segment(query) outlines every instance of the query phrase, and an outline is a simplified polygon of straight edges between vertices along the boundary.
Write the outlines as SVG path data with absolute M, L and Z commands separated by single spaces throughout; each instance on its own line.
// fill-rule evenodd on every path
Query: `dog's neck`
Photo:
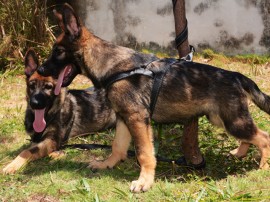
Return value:
M 98 80 L 106 78 L 115 73 L 120 72 L 127 71 L 135 67 L 135 63 L 134 56 L 139 53 L 131 49 L 124 47 L 116 45 L 101 39 L 90 32 L 84 27 L 82 29 L 82 35 L 80 39 L 80 43 L 81 47 L 79 53 L 82 57 L 82 62 L 83 66 L 81 70 L 83 75 L 95 77 Z M 142 54 L 142 61 L 139 62 L 151 60 L 149 59 L 154 56 L 151 55 Z
M 66 96 L 67 92 L 67 88 L 61 88 L 61 90 L 59 94 L 54 100 L 52 106 L 49 110 L 48 113 L 48 115 L 52 115 L 58 113 L 62 107 L 65 101 Z

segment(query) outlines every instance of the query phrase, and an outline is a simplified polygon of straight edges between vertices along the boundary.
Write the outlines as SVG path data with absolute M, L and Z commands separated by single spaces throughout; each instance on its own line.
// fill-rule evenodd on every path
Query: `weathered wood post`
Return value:
M 200 151 L 198 144 L 198 120 L 199 119 L 195 118 L 191 120 L 184 124 L 184 130 L 182 140 L 182 145 L 184 156 L 187 162 L 193 164 L 196 168 L 196 165 L 202 165 L 198 167 L 203 167 L 204 165 L 204 160 Z M 185 7 L 185 0 L 172 0 L 173 6 L 173 10 L 175 22 L 176 42 L 177 48 L 179 55 L 180 58 L 185 56 L 190 52 L 190 48 L 188 38 L 187 22 L 186 18 Z

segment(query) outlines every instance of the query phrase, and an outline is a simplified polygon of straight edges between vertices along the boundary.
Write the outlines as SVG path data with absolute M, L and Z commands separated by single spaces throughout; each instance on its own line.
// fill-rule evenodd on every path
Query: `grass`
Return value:
M 229 151 L 235 148 L 238 144 L 236 140 L 228 135 L 222 130 L 210 125 L 205 117 L 199 119 L 199 131 L 200 147 L 208 164 L 204 170 L 195 170 L 185 167 L 167 163 L 158 163 L 156 174 L 156 181 L 152 189 L 146 193 L 134 194 L 129 191 L 130 182 L 138 177 L 139 167 L 135 158 L 130 158 L 112 170 L 93 172 L 87 168 L 87 163 L 93 158 L 106 158 L 110 152 L 106 150 L 99 150 L 85 151 L 73 149 L 66 149 L 64 158 L 53 160 L 48 157 L 31 163 L 14 175 L 0 175 L 0 201 L 7 201 L 191 201 L 270 201 L 269 190 L 270 171 L 258 170 L 259 153 L 253 146 L 249 151 L 248 156 L 241 161 L 229 155 Z M 19 154 L 22 149 L 27 147 L 29 142 L 23 126 L 25 103 L 25 85 L 22 71 L 0 74 L 0 144 L 0 165 L 1 169 Z M 228 57 L 209 51 L 195 57 L 196 61 L 210 64 L 234 71 L 239 71 L 251 78 L 268 94 L 270 94 L 269 70 L 267 62 L 259 62 L 255 64 L 251 60 L 234 57 Z M 160 155 L 175 158 L 182 156 L 181 145 L 181 136 L 183 128 L 180 124 L 163 126 L 164 134 L 159 139 L 157 146 Z M 100 143 L 109 144 L 113 138 L 113 131 L 105 131 L 94 135 L 72 139 L 69 143 Z M 250 109 L 255 121 L 262 130 L 270 131 L 270 119 L 268 115 L 261 111 L 250 103 Z M 85 88 L 91 85 L 85 78 L 79 77 L 72 83 L 72 88 Z M 265 61 L 259 57 L 258 61 Z

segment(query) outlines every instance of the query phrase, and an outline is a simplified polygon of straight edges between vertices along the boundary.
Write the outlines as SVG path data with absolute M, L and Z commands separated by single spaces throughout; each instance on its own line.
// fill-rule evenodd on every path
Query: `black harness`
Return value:
M 123 79 L 125 79 L 135 75 L 141 75 L 149 77 L 153 79 L 154 79 L 151 94 L 149 111 L 150 109 L 150 116 L 152 117 L 158 97 L 160 90 L 161 89 L 164 77 L 171 66 L 173 64 L 180 60 L 178 60 L 170 58 L 168 58 L 161 60 L 165 62 L 166 62 L 166 66 L 159 71 L 157 72 L 152 71 L 146 68 L 153 62 L 153 61 L 147 64 L 126 72 L 123 72 L 115 74 L 102 81 L 102 85 L 107 89 L 108 88 L 114 83 Z

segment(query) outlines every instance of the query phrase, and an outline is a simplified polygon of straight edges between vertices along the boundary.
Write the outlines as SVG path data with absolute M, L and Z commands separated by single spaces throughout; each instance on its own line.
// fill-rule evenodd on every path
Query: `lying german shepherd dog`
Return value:
M 27 91 L 27 107 L 25 117 L 25 127 L 31 138 L 32 145 L 29 148 L 24 150 L 9 164 L 2 171 L 7 174 L 14 173 L 28 162 L 50 155 L 53 156 L 69 138 L 84 134 L 88 134 L 107 129 L 115 126 L 116 117 L 114 112 L 109 106 L 108 100 L 106 98 L 104 90 L 95 90 L 91 91 L 83 90 L 69 90 L 56 86 L 56 80 L 51 77 L 44 77 L 38 74 L 36 70 L 38 66 L 38 60 L 34 51 L 30 49 L 27 53 L 25 59 L 25 70 Z
M 259 108 L 270 114 L 270 97 L 260 91 L 254 82 L 240 73 L 228 71 L 211 66 L 198 63 L 169 59 L 159 59 L 154 56 L 137 52 L 131 49 L 114 45 L 95 36 L 82 25 L 78 17 L 70 6 L 66 4 L 59 10 L 54 12 L 63 31 L 56 40 L 49 58 L 39 67 L 38 72 L 45 76 L 51 75 L 55 76 L 59 75 L 58 82 L 65 88 L 77 74 L 84 74 L 92 80 L 95 86 L 102 86 L 106 88 L 107 95 L 113 109 L 117 114 L 116 134 L 112 147 L 112 153 L 106 161 L 94 161 L 90 164 L 90 168 L 101 169 L 113 166 L 121 160 L 126 158 L 129 145 L 132 137 L 133 137 L 141 170 L 138 180 L 132 182 L 130 189 L 135 192 L 145 191 L 149 189 L 154 181 L 156 162 L 154 154 L 153 138 L 150 118 L 160 123 L 180 123 L 190 118 L 206 115 L 213 124 L 224 127 L 229 133 L 241 141 L 240 147 L 231 152 L 238 157 L 245 156 L 250 144 L 256 145 L 261 153 L 260 168 L 265 169 L 269 168 L 267 161 L 270 156 L 270 140 L 267 133 L 257 128 L 249 114 L 247 101 L 249 97 Z M 159 95 L 151 97 L 156 90 L 155 83 L 159 83 Z M 155 109 L 151 108 L 155 103 Z

